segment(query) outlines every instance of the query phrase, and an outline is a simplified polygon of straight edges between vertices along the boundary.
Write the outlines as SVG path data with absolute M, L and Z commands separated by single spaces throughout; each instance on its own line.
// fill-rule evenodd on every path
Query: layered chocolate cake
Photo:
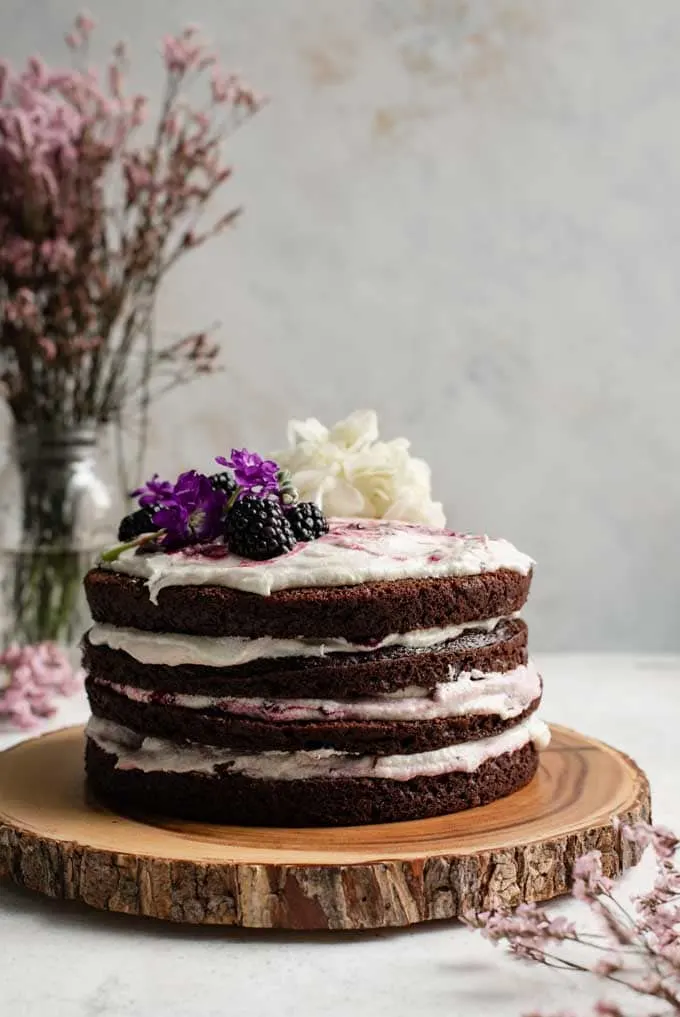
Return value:
M 527 626 L 518 616 L 529 592 L 533 562 L 507 542 L 408 523 L 366 519 L 326 519 L 314 506 L 298 505 L 280 473 L 269 488 L 245 484 L 236 459 L 234 476 L 183 475 L 173 489 L 154 480 L 143 491 L 140 510 L 121 527 L 129 546 L 113 550 L 85 579 L 94 624 L 83 643 L 92 715 L 87 731 L 87 777 L 94 794 L 114 807 L 220 823 L 271 826 L 330 826 L 388 822 L 435 816 L 485 804 L 525 786 L 538 768 L 538 750 L 548 742 L 548 727 L 537 717 L 542 681 L 527 654 Z M 181 483 L 194 489 L 187 502 L 176 494 Z

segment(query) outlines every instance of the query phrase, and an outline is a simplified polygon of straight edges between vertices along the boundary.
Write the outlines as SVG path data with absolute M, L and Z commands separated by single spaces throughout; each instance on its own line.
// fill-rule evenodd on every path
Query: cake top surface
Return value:
M 161 589 L 168 586 L 222 586 L 265 596 L 281 590 L 308 587 L 336 587 L 402 579 L 432 579 L 455 576 L 468 576 L 504 569 L 527 575 L 534 562 L 506 540 L 458 533 L 422 525 L 383 519 L 331 519 L 328 533 L 312 541 L 299 543 L 289 552 L 265 561 L 245 559 L 230 552 L 224 544 L 195 545 L 175 550 L 146 553 L 135 548 L 122 552 L 115 560 L 102 562 L 103 567 L 146 580 L 151 600 L 156 600 Z
M 292 422 L 289 432 L 291 448 L 270 459 L 245 449 L 232 449 L 230 458 L 215 456 L 220 472 L 207 475 L 190 469 L 171 483 L 155 475 L 135 492 L 140 507 L 121 521 L 118 536 L 122 543 L 102 554 L 101 566 L 146 581 L 153 602 L 167 586 L 220 586 L 264 596 L 287 589 L 354 586 L 405 579 L 430 579 L 473 576 L 504 569 L 527 575 L 534 562 L 507 541 L 445 530 L 442 506 L 432 500 L 429 467 L 410 455 L 408 440 L 379 441 L 376 414 L 359 410 L 330 430 L 314 420 Z

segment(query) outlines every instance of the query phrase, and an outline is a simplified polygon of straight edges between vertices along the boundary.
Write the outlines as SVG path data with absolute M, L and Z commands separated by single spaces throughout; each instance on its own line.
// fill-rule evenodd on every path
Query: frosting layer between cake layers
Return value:
M 291 752 L 234 753 L 209 746 L 188 744 L 184 745 L 165 740 L 145 737 L 129 729 L 95 717 L 88 723 L 87 734 L 102 750 L 116 757 L 116 768 L 145 772 L 156 771 L 178 773 L 189 772 L 213 774 L 219 768 L 226 767 L 230 772 L 264 780 L 303 780 L 322 777 L 348 777 L 407 781 L 415 777 L 440 775 L 453 772 L 472 773 L 488 761 L 532 743 L 538 749 L 549 744 L 549 730 L 544 722 L 533 716 L 499 735 L 424 753 L 382 756 L 362 756 L 325 749 Z
M 220 697 L 181 693 L 163 693 L 95 678 L 96 684 L 136 703 L 155 703 L 198 711 L 210 711 L 265 720 L 274 724 L 316 720 L 405 721 L 430 720 L 468 715 L 496 715 L 503 721 L 519 716 L 541 695 L 541 678 L 534 665 L 530 663 L 504 673 L 464 672 L 456 676 L 455 680 L 437 685 L 433 691 L 415 686 L 374 698 L 339 701 L 324 699 L 275 699 L 259 697 Z
M 381 754 L 398 751 L 402 743 L 417 752 L 496 733 L 535 710 L 541 695 L 541 679 L 526 655 L 526 625 L 519 619 L 500 620 L 494 627 L 468 628 L 452 640 L 416 649 L 395 646 L 355 653 L 330 653 L 323 656 L 259 658 L 226 666 L 147 664 L 134 659 L 129 653 L 84 641 L 84 659 L 88 673 L 87 689 L 94 713 L 145 733 L 172 739 L 180 735 L 187 740 L 242 749 L 306 748 L 310 744 Z M 140 633 L 141 640 L 152 639 L 152 634 Z M 221 652 L 211 658 L 225 663 Z
M 160 633 L 96 623 L 88 633 L 90 644 L 124 652 L 143 664 L 171 666 L 186 665 L 222 668 L 233 667 L 254 661 L 287 658 L 324 657 L 330 654 L 372 653 L 390 647 L 399 647 L 416 650 L 434 647 L 458 638 L 466 631 L 492 632 L 504 619 L 493 618 L 437 628 L 395 633 L 369 644 L 353 643 L 341 637 L 328 636 L 324 639 L 298 638 L 291 639 L 264 637 L 249 639 L 241 637 L 213 637 L 176 633 Z

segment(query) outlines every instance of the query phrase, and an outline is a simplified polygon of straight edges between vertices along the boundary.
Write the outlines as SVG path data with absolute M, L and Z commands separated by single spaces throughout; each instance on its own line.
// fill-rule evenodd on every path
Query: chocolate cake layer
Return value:
M 86 750 L 86 764 L 89 788 L 100 801 L 124 813 L 140 813 L 235 825 L 274 827 L 350 826 L 428 818 L 483 805 L 516 791 L 532 780 L 538 765 L 538 753 L 531 742 L 519 749 L 486 761 L 472 773 L 458 772 L 403 781 L 365 778 L 314 778 L 306 780 L 263 780 L 224 771 L 213 774 L 191 772 L 175 773 L 115 768 L 116 758 L 88 738 Z
M 292 751 L 331 748 L 343 751 L 377 755 L 408 754 L 432 750 L 497 734 L 523 720 L 537 709 L 540 702 L 540 695 L 519 715 L 507 720 L 495 715 L 468 715 L 424 720 L 390 721 L 327 720 L 275 722 L 238 715 L 230 715 L 216 708 L 201 710 L 162 703 L 139 703 L 121 695 L 104 685 L 87 679 L 86 688 L 93 714 L 149 737 L 162 738 L 172 742 L 209 745 L 253 752 L 276 750 Z
M 502 623 L 491 633 L 480 633 L 480 646 L 475 647 L 471 632 L 437 647 L 418 650 L 396 647 L 356 654 L 334 653 L 323 657 L 269 658 L 225 668 L 186 665 L 170 666 L 140 663 L 128 654 L 102 645 L 91 645 L 86 637 L 83 644 L 83 664 L 91 676 L 112 682 L 167 693 L 178 692 L 213 695 L 344 699 L 359 696 L 374 696 L 413 686 L 430 689 L 460 672 L 473 670 L 505 672 L 527 662 L 527 626 L 521 619 L 512 619 Z
M 172 586 L 160 590 L 157 605 L 151 602 L 145 581 L 96 567 L 85 577 L 85 588 L 94 621 L 157 632 L 176 632 L 212 636 L 307 638 L 342 637 L 355 644 L 377 642 L 392 634 L 426 628 L 439 628 L 471 621 L 511 615 L 521 609 L 528 595 L 532 575 L 502 569 L 477 575 L 425 579 L 405 579 L 340 587 L 318 587 L 287 589 L 265 596 L 218 586 Z

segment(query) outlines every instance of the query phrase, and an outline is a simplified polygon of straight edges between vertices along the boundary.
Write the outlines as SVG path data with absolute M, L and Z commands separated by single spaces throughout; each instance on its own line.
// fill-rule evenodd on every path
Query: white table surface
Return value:
M 0 885 L 0 1012 L 15 1017 L 250 1017 L 415 1017 L 517 1017 L 538 1007 L 547 1014 L 564 1008 L 585 1014 L 603 993 L 600 983 L 589 977 L 554 971 L 514 960 L 455 922 L 437 923 L 408 930 L 363 933 L 293 934 L 182 926 L 97 912 L 81 906 L 48 900 L 5 883 Z M 655 818 L 680 831 L 678 732 L 680 725 L 680 657 L 546 655 L 538 658 L 546 682 L 543 716 L 613 743 L 637 760 L 651 778 Z M 650 879 L 652 861 L 648 858 L 620 884 L 624 893 L 635 892 Z M 70 701 L 49 726 L 78 722 L 87 715 L 83 701 Z M 581 906 L 566 901 L 552 906 L 556 911 L 583 913 Z M 0 748 L 8 747 L 21 736 L 0 730 Z

